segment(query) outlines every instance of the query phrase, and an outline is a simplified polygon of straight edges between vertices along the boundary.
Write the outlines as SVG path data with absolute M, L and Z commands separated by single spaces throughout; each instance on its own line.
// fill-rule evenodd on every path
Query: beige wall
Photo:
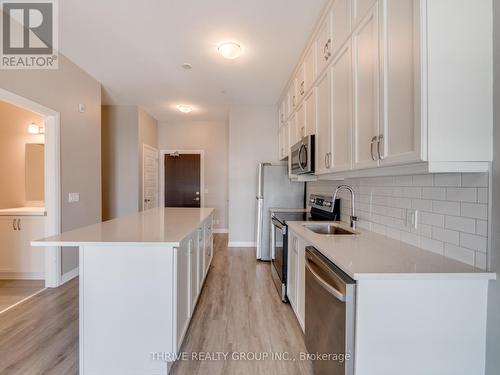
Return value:
M 278 142 L 278 126 L 277 109 L 273 106 L 239 106 L 231 108 L 229 118 L 229 241 L 234 242 L 242 242 L 248 245 L 255 242 L 256 207 L 255 198 L 257 194 L 257 169 L 259 162 L 278 162 L 277 146 Z
M 142 165 L 143 143 L 157 148 L 157 121 L 146 112 L 136 106 L 102 106 L 102 174 L 103 186 L 102 197 L 103 203 L 102 210 L 103 220 L 108 220 L 139 211 L 142 207 Z
M 204 172 L 205 178 L 205 188 L 208 192 L 205 196 L 205 207 L 215 207 L 215 218 L 219 223 L 213 226 L 218 229 L 224 229 L 228 228 L 227 224 L 228 176 L 228 125 L 227 121 L 187 121 L 185 122 L 159 125 L 158 145 L 160 150 L 205 150 L 205 168 Z M 160 167 L 164 164 L 160 159 Z
M 0 70 L 0 87 L 4 89 L 33 101 L 60 113 L 61 131 L 61 183 L 62 201 L 61 210 L 63 231 L 99 222 L 101 217 L 101 87 L 99 82 L 63 56 L 59 54 L 59 70 Z M 62 271 L 66 272 L 78 266 L 78 250 L 74 248 L 67 248 L 62 251 Z M 67 197 L 69 192 L 80 192 L 80 203 L 67 203 Z M 86 104 L 86 112 L 81 114 L 78 110 L 78 103 Z
M 44 184 L 45 180 L 45 149 L 44 144 L 36 143 L 27 143 L 25 146 L 25 192 L 26 206 L 32 205 L 32 202 L 40 202 L 40 205 L 44 204 L 45 196 L 45 188 Z
M 154 148 L 158 148 L 158 123 L 156 119 L 150 115 L 145 111 L 139 108 L 138 111 L 138 133 L 139 155 L 139 181 L 138 192 L 139 206 L 142 211 L 144 204 L 143 199 L 143 145 L 145 144 Z
M 2 101 L 0 101 L 0 204 L 0 208 L 12 208 L 25 206 L 27 202 L 25 191 L 25 150 L 26 144 L 33 143 L 44 143 L 44 135 L 32 135 L 28 133 L 28 128 L 29 124 L 34 123 L 38 125 L 43 125 L 43 118 L 35 113 L 26 110 Z

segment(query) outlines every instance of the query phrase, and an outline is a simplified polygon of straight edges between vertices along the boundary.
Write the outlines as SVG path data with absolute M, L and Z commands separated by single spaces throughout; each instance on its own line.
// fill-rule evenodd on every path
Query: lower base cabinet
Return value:
M 305 331 L 305 249 L 308 244 L 294 233 L 294 232 L 289 231 L 289 238 L 288 263 L 287 266 L 288 271 L 287 278 L 287 296 L 303 331 Z

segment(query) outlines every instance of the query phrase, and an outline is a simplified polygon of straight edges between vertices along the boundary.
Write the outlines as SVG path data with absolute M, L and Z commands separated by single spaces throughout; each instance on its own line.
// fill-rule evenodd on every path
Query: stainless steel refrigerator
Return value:
M 291 182 L 288 176 L 288 165 L 265 163 L 258 164 L 258 179 L 256 203 L 257 208 L 256 241 L 256 258 L 261 260 L 268 261 L 271 259 L 270 248 L 271 250 L 270 241 L 271 221 L 270 208 L 296 208 L 300 209 L 304 208 L 305 188 L 305 183 L 301 182 Z

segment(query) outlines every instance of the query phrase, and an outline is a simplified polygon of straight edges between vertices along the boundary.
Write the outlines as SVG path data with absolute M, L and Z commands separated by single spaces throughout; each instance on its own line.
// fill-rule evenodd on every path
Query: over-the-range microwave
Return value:
M 298 175 L 307 174 L 311 174 L 315 172 L 315 135 L 310 135 L 303 138 L 297 143 L 291 147 L 290 158 L 291 156 L 291 170 L 292 174 Z

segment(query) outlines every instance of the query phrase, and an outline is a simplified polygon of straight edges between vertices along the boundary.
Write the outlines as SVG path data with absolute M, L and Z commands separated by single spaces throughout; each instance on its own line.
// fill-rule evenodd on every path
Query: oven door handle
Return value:
M 272 217 L 272 224 L 279 229 L 280 229 L 283 235 L 286 235 L 286 225 L 284 225 L 276 219 L 277 218 Z
M 316 264 L 310 260 L 311 259 L 306 258 L 306 268 L 310 271 L 312 275 L 320 285 L 321 286 L 332 295 L 340 301 L 342 302 L 346 302 L 346 296 L 336 289 L 329 284 L 323 279 L 313 270 L 312 265 Z

